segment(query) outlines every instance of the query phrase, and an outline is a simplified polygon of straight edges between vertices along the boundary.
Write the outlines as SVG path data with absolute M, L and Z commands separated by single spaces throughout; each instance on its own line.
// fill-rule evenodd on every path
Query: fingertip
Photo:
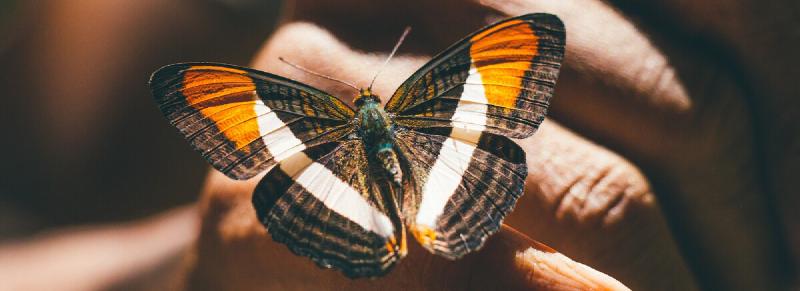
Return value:
M 455 264 L 463 264 L 459 269 L 466 268 L 464 278 L 469 281 L 466 286 L 473 289 L 512 290 L 631 290 L 619 281 L 603 273 L 569 258 L 546 245 L 531 239 L 510 227 L 504 225 L 498 234 L 490 238 L 483 249 L 474 254 L 468 256 L 462 261 L 454 261 Z

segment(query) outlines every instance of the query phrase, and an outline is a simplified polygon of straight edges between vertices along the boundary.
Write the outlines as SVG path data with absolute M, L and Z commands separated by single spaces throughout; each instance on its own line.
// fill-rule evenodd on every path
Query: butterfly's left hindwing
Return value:
M 403 227 L 378 200 L 382 196 L 380 188 L 368 173 L 363 143 L 359 140 L 351 140 L 338 144 L 328 144 L 318 147 L 325 150 L 311 150 L 281 162 L 261 180 L 253 195 L 253 200 L 259 219 L 276 241 L 284 243 L 295 253 L 309 257 L 322 267 L 335 267 L 351 277 L 372 277 L 384 274 L 400 259 L 405 255 L 405 235 Z

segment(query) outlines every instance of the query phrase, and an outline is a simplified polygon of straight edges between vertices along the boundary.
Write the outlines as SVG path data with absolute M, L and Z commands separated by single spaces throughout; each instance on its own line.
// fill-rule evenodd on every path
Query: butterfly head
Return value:
M 365 88 L 359 89 L 359 93 L 354 100 L 354 104 L 359 108 L 369 101 L 374 102 L 378 104 L 380 104 L 381 100 L 379 96 L 373 94 L 369 88 L 363 89 Z

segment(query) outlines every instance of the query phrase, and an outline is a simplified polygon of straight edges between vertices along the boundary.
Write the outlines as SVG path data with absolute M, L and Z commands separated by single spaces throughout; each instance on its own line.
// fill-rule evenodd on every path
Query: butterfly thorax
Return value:
M 400 186 L 402 179 L 402 172 L 400 168 L 398 157 L 394 145 L 394 127 L 389 116 L 380 103 L 380 99 L 377 95 L 373 95 L 369 90 L 362 90 L 359 95 L 355 100 L 355 104 L 357 107 L 356 119 L 359 137 L 364 141 L 365 149 L 370 161 L 378 166 L 382 169 L 387 178 Z

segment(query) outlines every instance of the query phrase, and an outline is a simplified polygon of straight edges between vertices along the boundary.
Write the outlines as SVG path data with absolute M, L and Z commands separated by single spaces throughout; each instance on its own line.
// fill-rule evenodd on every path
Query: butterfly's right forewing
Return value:
M 386 111 L 396 115 L 395 122 L 400 125 L 412 128 L 437 127 L 455 127 L 475 131 L 481 131 L 516 138 L 524 138 L 532 135 L 544 119 L 560 68 L 564 53 L 565 37 L 563 24 L 556 16 L 548 14 L 528 14 L 499 22 L 473 34 L 457 43 L 434 58 L 405 81 L 386 104 Z

